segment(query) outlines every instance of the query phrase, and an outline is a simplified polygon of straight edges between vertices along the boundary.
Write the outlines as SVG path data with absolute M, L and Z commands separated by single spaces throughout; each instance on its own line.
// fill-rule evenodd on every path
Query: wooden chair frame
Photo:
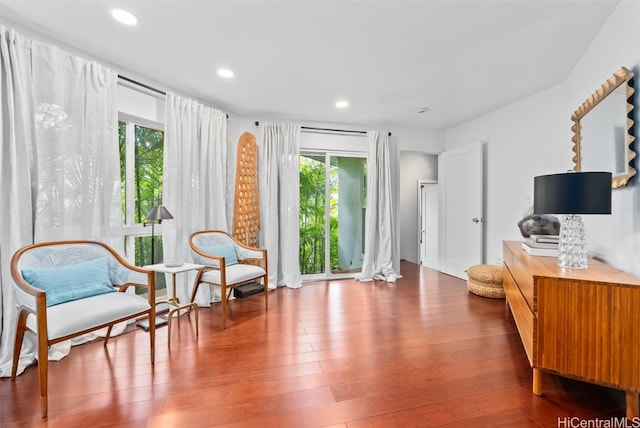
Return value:
M 113 327 L 115 324 L 131 319 L 147 317 L 151 320 L 155 320 L 155 277 L 154 272 L 132 265 L 107 245 L 97 241 L 79 240 L 71 240 L 69 241 L 45 242 L 23 247 L 14 254 L 11 261 L 11 274 L 15 284 L 20 290 L 34 298 L 35 304 L 31 306 L 19 303 L 13 357 L 11 379 L 15 381 L 19 359 L 25 332 L 30 331 L 37 335 L 37 362 L 39 374 L 42 418 L 46 417 L 48 413 L 48 349 L 51 345 L 107 327 L 107 333 L 103 343 L 106 348 Z M 113 284 L 118 292 L 124 292 L 130 287 L 140 288 L 146 290 L 149 303 L 149 309 L 93 326 L 61 337 L 49 338 L 47 318 L 46 291 L 33 286 L 24 280 L 19 268 L 19 264 L 21 257 L 30 251 L 39 247 L 52 246 L 69 246 L 76 245 L 95 245 L 105 248 L 125 269 L 143 274 L 147 277 L 147 284 L 129 282 L 121 284 Z M 155 322 L 150 322 L 149 331 L 151 364 L 155 362 Z M 35 331 L 27 325 L 27 319 L 32 313 L 37 319 L 37 326 Z
M 265 302 L 265 310 L 268 310 L 268 267 L 267 250 L 242 244 L 236 240 L 226 232 L 221 230 L 206 230 L 196 232 L 191 235 L 189 240 L 189 244 L 192 250 L 201 260 L 205 266 L 198 271 L 194 284 L 191 300 L 192 304 L 195 300 L 196 294 L 201 283 L 220 286 L 221 290 L 222 316 L 223 328 L 226 328 L 226 323 L 228 307 L 228 300 L 234 287 L 261 280 L 263 281 L 263 285 Z M 225 257 L 217 256 L 205 253 L 198 248 L 194 242 L 194 238 L 204 234 L 221 234 L 225 236 L 238 247 L 242 248 L 250 252 L 250 256 L 245 258 L 238 257 L 238 263 L 242 264 L 259 265 L 264 271 L 264 273 L 241 281 L 231 283 L 227 282 L 227 270 L 234 267 L 227 267 L 225 263 Z M 207 271 L 219 271 L 220 279 L 219 283 L 207 281 L 202 278 Z M 256 257 L 259 253 L 260 257 Z

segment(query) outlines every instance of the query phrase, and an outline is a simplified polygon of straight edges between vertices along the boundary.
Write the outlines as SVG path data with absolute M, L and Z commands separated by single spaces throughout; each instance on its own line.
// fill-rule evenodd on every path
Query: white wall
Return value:
M 446 148 L 451 149 L 479 140 L 487 143 L 486 222 L 487 231 L 486 250 L 488 264 L 501 261 L 501 241 L 507 239 L 522 239 L 516 224 L 532 197 L 534 176 L 565 171 L 573 168 L 570 117 L 576 108 L 622 65 L 637 72 L 640 59 L 640 2 L 622 1 L 564 83 L 516 103 L 446 131 L 445 136 Z M 612 191 L 612 216 L 584 216 L 590 251 L 616 267 L 640 276 L 640 199 L 636 178 L 629 187 Z M 638 108 L 633 115 L 637 123 Z
M 447 151 L 477 141 L 485 142 L 485 233 L 485 254 L 487 263 L 500 263 L 502 255 L 501 244 L 504 239 L 522 239 L 517 224 L 533 201 L 533 176 L 564 171 L 571 168 L 571 142 L 564 134 L 564 128 L 570 125 L 569 116 L 564 117 L 562 108 L 564 104 L 562 87 L 554 87 L 527 99 L 447 131 L 446 137 Z
M 419 263 L 419 257 L 417 245 L 419 230 L 417 216 L 417 180 L 421 179 L 437 181 L 437 154 L 445 150 L 445 132 L 436 130 L 393 129 L 391 142 L 396 141 L 400 152 L 399 191 L 399 235 L 400 242 L 398 247 L 400 259 L 404 259 L 412 262 Z
M 127 86 L 122 84 L 118 84 L 117 89 L 117 99 L 118 111 L 124 113 L 159 123 L 164 124 L 165 97 L 159 94 L 132 86 Z
M 640 76 L 640 2 L 632 1 L 622 1 L 582 58 L 568 77 L 566 83 L 567 103 L 564 115 L 569 115 L 608 78 L 620 67 L 624 66 L 633 71 L 637 80 Z M 625 188 L 612 190 L 612 216 L 584 216 L 589 249 L 597 256 L 602 258 L 614 266 L 640 277 L 640 191 L 638 187 L 638 176 Z M 633 118 L 637 125 L 640 112 L 636 97 Z M 638 163 L 635 159 L 634 166 L 638 169 Z M 637 94 L 639 89 L 636 82 L 635 89 Z M 636 124 L 636 135 L 639 130 Z M 635 144 L 637 152 L 639 144 Z
M 400 192 L 399 199 L 401 208 L 399 212 L 400 244 L 400 258 L 415 263 L 419 263 L 418 242 L 419 238 L 418 215 L 418 192 L 417 184 L 418 180 L 428 180 L 437 181 L 437 166 L 438 160 L 437 155 L 434 155 L 410 151 L 400 151 Z

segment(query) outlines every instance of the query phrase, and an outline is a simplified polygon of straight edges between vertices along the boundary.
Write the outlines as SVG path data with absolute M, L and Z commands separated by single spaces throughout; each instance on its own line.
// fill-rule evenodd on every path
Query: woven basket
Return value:
M 467 270 L 467 274 L 468 278 L 467 283 L 467 287 L 471 293 L 484 297 L 499 299 L 505 298 L 505 292 L 502 283 L 503 279 L 502 274 L 502 266 L 492 265 L 474 265 Z

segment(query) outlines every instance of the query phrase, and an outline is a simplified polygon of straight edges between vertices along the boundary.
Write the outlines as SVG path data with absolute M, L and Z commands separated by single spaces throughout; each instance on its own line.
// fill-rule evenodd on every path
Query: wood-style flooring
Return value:
M 6 378 L 0 379 L 0 427 L 50 426 L 55 427 L 405 427 L 541 427 L 570 426 L 567 421 L 606 419 L 625 415 L 620 394 L 597 386 L 549 375 L 545 376 L 542 398 L 531 394 L 531 371 L 512 318 L 505 310 L 504 300 L 488 299 L 469 294 L 464 281 L 403 261 L 401 279 L 395 284 L 341 280 L 307 283 L 300 289 L 281 288 L 270 293 L 269 312 L 265 312 L 262 294 L 232 301 L 226 330 L 221 329 L 220 306 L 200 309 L 200 335 L 196 338 L 192 319 L 182 316 L 179 330 L 174 323 L 170 351 L 167 346 L 167 327 L 158 329 L 155 368 L 149 362 L 148 334 L 138 328 L 110 340 L 106 352 L 101 341 L 74 347 L 68 357 L 49 365 L 49 418 L 40 419 L 37 369 L 34 364 L 13 382 Z

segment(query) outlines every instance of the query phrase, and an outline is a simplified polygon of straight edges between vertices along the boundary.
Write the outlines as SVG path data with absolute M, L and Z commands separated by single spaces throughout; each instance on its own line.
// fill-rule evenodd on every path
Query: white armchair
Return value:
M 37 357 L 39 374 L 42 418 L 48 414 L 48 346 L 107 327 L 104 343 L 106 348 L 113 326 L 119 322 L 146 316 L 151 320 L 155 320 L 155 279 L 153 272 L 132 265 L 104 243 L 92 241 L 61 241 L 35 244 L 24 247 L 13 255 L 11 263 L 11 274 L 14 281 L 18 311 L 17 327 L 13 353 L 12 380 L 16 377 L 18 362 L 25 332 L 30 331 L 37 335 Z M 155 324 L 151 321 L 149 330 L 151 363 L 154 363 L 155 335 Z M 146 297 L 123 292 L 130 287 L 140 288 L 147 293 Z
M 189 243 L 193 253 L 194 262 L 205 266 L 199 270 L 195 280 L 191 301 L 194 302 L 200 284 L 221 286 L 222 319 L 223 328 L 226 328 L 227 308 L 228 300 L 233 289 L 238 286 L 249 283 L 262 281 L 264 290 L 265 310 L 268 310 L 268 280 L 267 253 L 266 249 L 257 248 L 244 245 L 236 241 L 226 232 L 219 230 L 208 230 L 193 233 L 190 237 Z

